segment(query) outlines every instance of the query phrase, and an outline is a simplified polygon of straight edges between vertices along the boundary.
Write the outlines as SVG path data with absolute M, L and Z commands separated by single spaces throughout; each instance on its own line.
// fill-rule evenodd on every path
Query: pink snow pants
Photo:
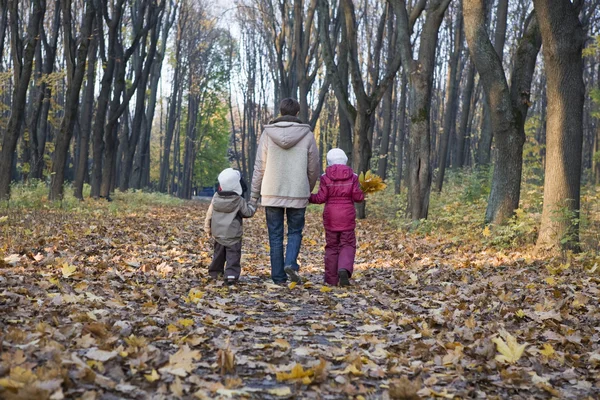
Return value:
M 354 230 L 337 232 L 326 230 L 325 265 L 325 282 L 330 285 L 338 285 L 338 272 L 341 268 L 347 270 L 350 276 L 352 275 L 356 249 L 356 238 Z

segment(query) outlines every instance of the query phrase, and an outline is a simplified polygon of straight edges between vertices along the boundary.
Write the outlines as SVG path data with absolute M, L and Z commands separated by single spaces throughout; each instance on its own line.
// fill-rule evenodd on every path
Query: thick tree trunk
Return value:
M 411 127 L 409 140 L 408 177 L 409 182 L 408 215 L 414 220 L 427 219 L 432 176 L 431 163 L 431 143 L 430 120 L 431 97 L 435 59 L 439 29 L 449 2 L 445 1 L 438 1 L 431 5 L 427 14 L 420 40 L 419 55 L 418 61 L 413 65 L 410 74 L 411 94 L 410 109 Z
M 562 247 L 577 250 L 579 246 L 579 226 L 581 159 L 582 152 L 584 88 L 582 51 L 585 39 L 583 28 L 578 16 L 579 11 L 570 0 L 534 0 L 534 7 L 538 16 L 542 35 L 544 63 L 546 68 L 548 109 L 547 132 L 547 159 L 545 171 L 544 196 L 542 219 L 537 244 L 539 248 L 556 250 Z
M 444 115 L 442 136 L 440 141 L 439 154 L 438 174 L 436 182 L 436 191 L 441 193 L 443 184 L 448 156 L 449 150 L 449 140 L 453 131 L 452 124 L 455 125 L 456 113 L 457 91 L 457 76 L 458 64 L 463 42 L 462 31 L 462 13 L 460 7 L 456 17 L 454 29 L 455 29 L 454 48 L 449 62 L 448 69 L 446 96 L 446 109 Z
M 510 91 L 504 72 L 501 60 L 491 43 L 485 30 L 484 18 L 484 2 L 480 0 L 464 0 L 463 4 L 466 35 L 472 60 L 478 70 L 490 108 L 490 116 L 493 135 L 496 139 L 497 154 L 492 181 L 492 186 L 485 218 L 486 223 L 503 224 L 510 218 L 519 204 L 522 166 L 522 148 L 525 140 L 524 125 L 529 102 L 529 92 L 537 55 L 541 42 L 536 18 L 532 15 L 529 26 L 520 42 L 514 64 L 514 68 Z
M 11 104 L 12 110 L 7 129 L 4 135 L 0 157 L 0 200 L 8 200 L 10 193 L 10 187 L 14 156 L 18 139 L 20 134 L 27 96 L 27 92 L 33 70 L 33 64 L 36 46 L 38 45 L 41 22 L 45 13 L 45 2 L 41 0 L 34 0 L 28 27 L 28 39 L 24 47 L 20 39 L 18 0 L 10 0 L 9 5 L 11 36 L 11 50 L 13 57 L 14 79 L 14 86 Z

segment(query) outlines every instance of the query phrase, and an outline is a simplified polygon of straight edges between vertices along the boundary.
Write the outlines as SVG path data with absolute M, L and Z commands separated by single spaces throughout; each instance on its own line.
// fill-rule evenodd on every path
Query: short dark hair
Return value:
M 298 101 L 292 98 L 286 98 L 281 101 L 279 106 L 280 110 L 280 113 L 282 116 L 287 115 L 295 116 L 299 113 L 300 109 L 300 105 L 299 105 Z

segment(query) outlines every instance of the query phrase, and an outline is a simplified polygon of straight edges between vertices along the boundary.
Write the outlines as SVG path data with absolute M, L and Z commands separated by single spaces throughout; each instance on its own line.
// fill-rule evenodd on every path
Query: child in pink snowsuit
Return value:
M 309 202 L 315 204 L 325 203 L 323 215 L 323 222 L 326 233 L 325 262 L 325 283 L 335 285 L 348 286 L 353 270 L 356 249 L 355 222 L 356 212 L 353 203 L 364 201 L 364 194 L 360 188 L 358 177 L 350 167 L 346 165 L 348 158 L 342 149 L 332 149 L 327 154 L 327 160 L 328 166 L 325 173 L 321 176 L 319 189 L 318 193 L 310 196 Z

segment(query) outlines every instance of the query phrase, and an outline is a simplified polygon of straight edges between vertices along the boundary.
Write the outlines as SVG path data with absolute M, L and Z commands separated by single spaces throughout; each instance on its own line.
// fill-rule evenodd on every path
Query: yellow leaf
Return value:
M 192 319 L 179 319 L 177 322 L 177 324 L 185 328 L 186 327 L 193 326 L 194 324 L 194 320 Z
M 332 290 L 332 288 L 331 287 L 323 286 L 322 288 L 321 286 L 320 292 L 324 292 L 323 293 L 327 292 L 331 292 Z
M 555 278 L 550 276 L 545 279 L 545 282 L 549 285 L 555 285 L 556 283 L 556 282 Z
M 290 282 L 288 285 L 289 289 L 294 289 L 296 287 L 297 283 L 298 282 L 293 281 L 295 282 Z
M 555 353 L 555 351 L 552 345 L 548 343 L 545 343 L 542 350 L 540 350 L 540 353 L 545 356 L 549 358 L 553 356 Z
M 160 375 L 158 373 L 154 368 L 151 373 L 152 374 L 146 374 L 144 375 L 147 381 L 152 382 L 154 382 L 160 379 Z
M 73 275 L 76 271 L 77 267 L 73 265 L 70 265 L 66 263 L 64 263 L 61 269 L 62 275 L 64 278 L 68 278 Z
M 188 295 L 188 301 L 192 303 L 196 304 L 200 301 L 204 294 L 205 293 L 196 288 L 191 288 Z
M 486 226 L 483 231 L 482 234 L 486 238 L 491 236 L 491 232 L 489 226 Z
M 508 333 L 506 335 L 506 342 L 500 338 L 495 338 L 491 341 L 496 344 L 497 350 L 500 354 L 495 357 L 496 361 L 506 363 L 512 364 L 517 362 L 521 357 L 526 347 L 526 344 L 519 345 L 516 338 Z
M 296 380 L 303 380 L 304 384 L 304 378 L 309 378 L 314 375 L 314 371 L 311 369 L 304 370 L 301 364 L 296 363 L 290 372 L 277 372 L 276 375 L 277 381 Z
M 521 309 L 520 309 L 514 313 L 520 318 L 523 318 L 525 315 L 524 311 Z

